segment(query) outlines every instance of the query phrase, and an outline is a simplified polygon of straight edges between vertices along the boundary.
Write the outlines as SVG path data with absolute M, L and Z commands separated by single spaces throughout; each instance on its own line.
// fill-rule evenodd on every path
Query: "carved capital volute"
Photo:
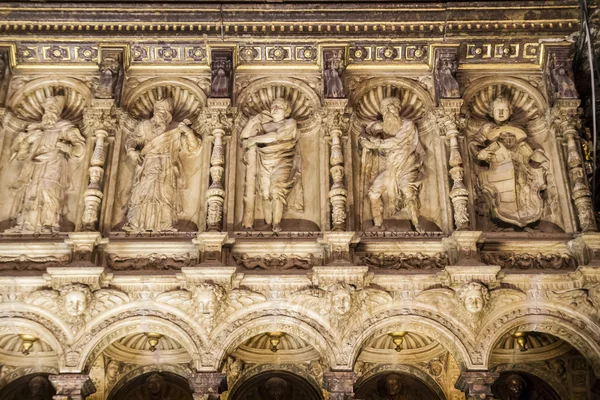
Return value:
M 190 385 L 194 393 L 193 394 L 194 400 L 218 400 L 220 394 L 227 389 L 226 374 L 217 372 L 200 372 L 192 375 L 189 379 Z
M 324 135 L 332 137 L 335 136 L 341 137 L 346 135 L 348 131 L 350 123 L 350 110 L 348 107 L 348 99 L 325 99 L 324 107 L 321 111 L 321 123 Z
M 578 136 L 578 131 L 581 125 L 581 117 L 582 111 L 579 107 L 581 102 L 579 99 L 557 99 L 554 104 L 554 106 L 551 110 L 549 115 L 550 117 L 550 126 L 556 137 L 567 138 L 570 136 Z
M 50 375 L 49 379 L 56 391 L 56 395 L 53 396 L 53 400 L 83 400 L 88 396 L 95 393 L 96 389 L 88 374 L 62 374 L 60 375 Z
M 83 131 L 87 137 L 113 136 L 117 130 L 118 122 L 117 113 L 114 100 L 110 99 L 93 99 L 88 107 L 85 108 L 83 118 Z
M 196 121 L 194 128 L 196 131 L 201 132 L 206 136 L 214 139 L 217 137 L 230 136 L 236 111 L 231 107 L 231 100 L 226 98 L 208 98 L 207 104 L 202 113 Z
M 493 400 L 492 386 L 495 381 L 500 375 L 497 373 L 486 371 L 464 371 L 460 376 L 455 385 L 456 388 L 464 392 L 468 400 Z
M 182 286 L 186 289 L 192 289 L 198 287 L 206 287 L 207 284 L 211 284 L 218 285 L 226 289 L 230 289 L 235 286 L 237 276 L 236 271 L 236 267 L 211 267 L 203 266 L 201 267 L 183 267 L 181 270 L 181 275 L 180 277 L 184 282 Z

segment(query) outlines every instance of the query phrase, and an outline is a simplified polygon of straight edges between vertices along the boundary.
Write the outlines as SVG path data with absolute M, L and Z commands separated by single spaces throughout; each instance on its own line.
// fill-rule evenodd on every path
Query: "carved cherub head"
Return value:
M 487 288 L 483 284 L 476 282 L 470 282 L 460 287 L 457 292 L 459 298 L 463 303 L 466 310 L 473 314 L 481 312 L 489 299 L 489 293 Z
M 343 285 L 337 283 L 329 293 L 329 302 L 332 312 L 337 316 L 344 316 L 351 310 L 352 306 L 352 297 L 351 290 Z
M 52 128 L 58 122 L 59 118 L 62 113 L 65 103 L 65 96 L 50 96 L 52 97 L 47 97 L 43 104 L 44 113 L 42 119 L 42 123 L 45 128 Z
M 60 293 L 63 300 L 63 306 L 66 313 L 71 316 L 76 317 L 82 316 L 89 306 L 92 300 L 92 295 L 91 291 L 87 285 L 79 284 L 70 284 L 61 288 Z
M 279 97 L 272 102 L 270 110 L 271 117 L 272 117 L 274 122 L 279 122 L 286 118 L 290 116 L 292 109 L 290 104 L 285 98 Z
M 513 110 L 511 103 L 509 99 L 500 94 L 490 103 L 489 113 L 492 117 L 496 123 L 501 123 L 505 122 L 509 120 L 512 114 Z

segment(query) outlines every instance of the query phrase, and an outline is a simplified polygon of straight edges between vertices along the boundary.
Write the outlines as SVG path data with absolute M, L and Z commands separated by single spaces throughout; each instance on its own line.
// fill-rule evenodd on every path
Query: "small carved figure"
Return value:
M 315 379 L 319 384 L 322 384 L 323 378 L 324 373 L 323 366 L 320 361 L 321 360 L 312 360 L 309 364 L 309 365 L 308 369 L 310 373 Z
M 405 270 L 423 270 L 442 269 L 449 264 L 448 256 L 446 252 L 441 252 L 431 255 L 419 253 L 413 254 L 408 254 L 400 253 L 397 255 L 388 255 L 384 253 L 375 254 L 369 253 L 362 257 L 364 264 L 370 267 L 380 269 Z
M 127 139 L 125 145 L 128 155 L 135 164 L 135 174 L 131 194 L 127 205 L 126 220 L 123 230 L 136 232 L 151 231 L 177 231 L 176 225 L 181 208 L 180 190 L 182 185 L 181 178 L 181 166 L 179 160 L 180 152 L 195 155 L 199 153 L 201 146 L 201 140 L 189 126 L 190 122 L 185 120 L 167 131 L 172 119 L 173 104 L 171 99 L 157 100 L 154 106 L 154 113 L 151 119 L 142 121 Z
M 453 60 L 440 59 L 438 62 L 438 70 L 437 68 L 439 94 L 440 98 L 458 98 L 460 97 L 458 81 L 457 83 L 455 76 L 457 68 L 457 63 Z
M 121 369 L 121 364 L 119 361 L 115 360 L 110 360 L 107 365 L 105 374 L 106 380 L 106 388 L 110 388 L 111 387 L 115 384 Z
M 478 176 L 480 190 L 491 213 L 491 217 L 519 227 L 525 227 L 536 222 L 541 218 L 544 208 L 544 201 L 541 194 L 547 187 L 546 177 L 549 166 L 549 161 L 543 150 L 534 149 L 526 142 L 527 134 L 522 128 L 508 124 L 512 111 L 512 105 L 508 99 L 500 95 L 491 102 L 490 111 L 493 121 L 485 123 L 470 143 L 470 148 L 475 158 L 489 167 L 480 169 Z
M 73 317 L 78 317 L 84 314 L 92 300 L 92 294 L 90 290 L 86 285 L 78 284 L 71 284 L 62 288 L 60 293 L 63 299 L 65 312 Z
M 6 231 L 10 233 L 40 233 L 59 232 L 61 219 L 65 206 L 65 194 L 70 185 L 69 160 L 77 160 L 83 157 L 85 149 L 85 141 L 80 132 L 70 121 L 60 119 L 65 103 L 65 96 L 52 96 L 45 99 L 43 104 L 44 114 L 40 123 L 29 124 L 26 130 L 18 134 L 12 142 L 10 161 L 16 160 L 22 163 L 21 172 L 10 188 L 15 194 L 10 213 L 14 226 Z
M 230 91 L 230 84 L 231 62 L 230 60 L 216 60 L 212 62 L 212 72 L 211 95 L 213 97 L 220 98 L 224 98 L 229 97 Z
M 119 59 L 115 57 L 105 57 L 99 65 L 100 75 L 99 79 L 93 88 L 95 97 L 105 99 L 109 99 L 116 95 L 117 86 L 119 78 L 119 74 L 121 69 L 121 64 Z
M 471 282 L 464 285 L 458 289 L 457 294 L 464 306 L 466 310 L 473 314 L 481 312 L 489 300 L 490 296 L 487 288 L 483 284 L 476 282 Z
M 329 301 L 329 305 L 333 313 L 338 317 L 343 317 L 351 310 L 353 301 L 352 296 L 350 289 L 342 285 L 336 285 L 336 287 L 328 293 Z
M 414 228 L 417 232 L 424 232 L 419 224 L 420 206 L 418 197 L 423 179 L 423 164 L 425 156 L 425 152 L 420 142 L 418 130 L 415 123 L 400 116 L 401 104 L 399 98 L 392 97 L 381 100 L 380 110 L 383 117 L 383 122 L 371 122 L 366 128 L 367 135 L 359 137 L 363 149 L 361 178 L 371 181 L 368 193 L 374 226 L 370 229 L 377 231 L 383 230 L 384 210 L 382 196 L 385 192 L 389 200 L 389 208 L 393 209 L 392 214 L 395 214 L 406 208 Z M 375 174 L 375 179 L 369 179 Z
M 326 60 L 325 61 L 325 66 L 323 74 L 324 78 L 325 96 L 327 98 L 343 98 L 345 94 L 341 77 L 344 69 L 343 60 L 343 50 L 335 50 L 325 53 Z
M 553 59 L 550 68 L 552 81 L 555 92 L 555 97 L 561 99 L 575 99 L 579 97 L 576 89 L 575 84 L 568 74 L 566 62 Z
M 232 357 L 229 357 L 227 367 L 227 379 L 229 387 L 232 387 L 237 380 L 240 376 L 243 370 L 244 365 L 242 361 L 238 359 L 237 360 Z
M 262 198 L 264 219 L 267 225 L 272 225 L 273 232 L 280 232 L 284 207 L 299 211 L 303 210 L 303 194 L 301 180 L 301 157 L 299 147 L 297 143 L 298 137 L 296 120 L 290 117 L 292 109 L 288 101 L 283 98 L 277 98 L 271 103 L 271 111 L 252 116 L 242 131 L 241 136 L 246 152 L 244 156 L 244 162 L 246 166 L 246 179 L 245 183 L 243 228 L 251 229 L 254 223 L 255 180 L 258 176 L 259 191 Z

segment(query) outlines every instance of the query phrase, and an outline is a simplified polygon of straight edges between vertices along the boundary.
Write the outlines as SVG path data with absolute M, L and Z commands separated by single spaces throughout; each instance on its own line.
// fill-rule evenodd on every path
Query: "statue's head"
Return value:
M 380 104 L 380 111 L 382 115 L 383 119 L 383 128 L 384 132 L 388 135 L 394 136 L 400 128 L 402 121 L 402 119 L 399 114 L 401 108 L 401 104 L 399 99 L 395 97 L 389 97 L 383 99 Z
M 67 314 L 74 317 L 79 317 L 86 311 L 92 298 L 91 290 L 86 285 L 78 284 L 71 284 L 63 287 L 60 292 L 64 302 L 64 309 Z
M 401 377 L 399 375 L 395 374 L 390 374 L 385 377 L 385 388 L 388 395 L 399 395 L 402 389 Z
M 46 391 L 48 386 L 48 379 L 42 376 L 36 376 L 29 381 L 28 386 L 30 391 L 30 395 L 33 396 L 39 396 L 44 395 Z
M 483 284 L 476 282 L 471 282 L 462 286 L 458 291 L 458 295 L 464 306 L 466 310 L 472 313 L 478 313 L 482 311 L 486 303 L 489 299 L 489 293 L 487 288 Z
M 511 116 L 513 111 L 512 106 L 509 99 L 500 94 L 491 102 L 490 107 L 489 113 L 492 117 L 496 123 L 500 123 L 505 122 L 509 120 Z
M 509 395 L 515 399 L 519 399 L 523 395 L 525 390 L 527 386 L 523 378 L 519 375 L 513 374 L 508 377 L 506 381 L 506 385 Z
M 65 103 L 65 96 L 50 96 L 52 97 L 47 97 L 43 104 L 44 114 L 42 118 L 42 124 L 47 128 L 52 128 L 58 122 L 59 118 L 62 113 Z
M 115 360 L 110 360 L 106 367 L 106 376 L 109 381 L 112 381 L 116 379 L 118 375 L 120 368 L 120 364 L 119 362 Z
M 276 400 L 282 400 L 288 391 L 288 383 L 284 379 L 277 377 L 273 377 L 268 380 L 265 384 L 266 393 L 267 392 L 271 399 Z
M 160 375 L 156 373 L 152 373 L 147 379 L 146 382 L 146 386 L 147 386 L 150 393 L 154 395 L 155 394 L 159 394 L 164 381 L 164 378 Z
M 332 311 L 336 314 L 340 316 L 347 314 L 350 310 L 352 305 L 352 297 L 350 291 L 340 285 L 333 289 L 330 294 L 331 298 L 331 303 Z
M 292 109 L 290 104 L 285 98 L 279 97 L 274 100 L 271 105 L 270 112 L 272 118 L 274 122 L 279 122 L 290 116 Z
M 243 367 L 243 362 L 240 360 L 233 360 L 233 358 L 229 366 L 229 368 L 230 376 L 235 379 L 241 374 Z
M 173 103 L 171 98 L 159 100 L 154 103 L 153 111 L 153 120 L 155 124 L 160 125 L 165 127 L 172 121 Z

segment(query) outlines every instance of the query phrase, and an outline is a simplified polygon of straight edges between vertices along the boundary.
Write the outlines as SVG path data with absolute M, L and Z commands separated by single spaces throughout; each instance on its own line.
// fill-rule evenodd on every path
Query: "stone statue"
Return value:
M 330 52 L 328 60 L 326 58 L 325 68 L 323 74 L 324 78 L 325 98 L 341 98 L 345 97 L 345 94 L 341 77 L 344 67 L 342 58 L 343 54 L 343 50 L 335 50 Z
M 361 180 L 370 183 L 368 194 L 374 226 L 370 229 L 375 231 L 384 230 L 384 209 L 382 195 L 386 192 L 389 202 L 390 214 L 395 214 L 404 209 L 407 210 L 415 230 L 419 232 L 423 231 L 419 224 L 420 207 L 419 196 L 423 174 L 423 164 L 425 156 L 425 152 L 420 142 L 417 126 L 413 121 L 400 117 L 399 113 L 401 107 L 399 98 L 391 97 L 381 100 L 380 111 L 383 117 L 383 122 L 373 122 L 366 126 L 366 135 L 361 136 L 359 140 L 363 148 L 361 168 Z
M 113 386 L 116 382 L 121 369 L 121 364 L 119 361 L 115 360 L 110 360 L 107 365 L 106 368 L 105 372 L 106 382 L 106 388 L 109 388 Z
M 471 282 L 466 284 L 465 284 L 458 289 L 457 294 L 464 306 L 466 310 L 473 314 L 481 312 L 489 300 L 490 296 L 487 288 L 483 284 L 476 282 Z
M 115 57 L 105 57 L 99 65 L 100 75 L 100 79 L 93 85 L 94 96 L 98 98 L 109 99 L 116 95 L 117 87 L 119 79 L 119 75 L 121 68 L 121 63 L 119 59 Z
M 300 150 L 297 144 L 298 137 L 296 120 L 290 117 L 291 107 L 288 101 L 282 98 L 277 98 L 272 102 L 270 112 L 264 112 L 252 117 L 242 131 L 241 136 L 246 152 L 244 156 L 244 162 L 246 166 L 246 175 L 244 201 L 244 213 L 242 226 L 247 229 L 251 229 L 254 222 L 255 186 L 257 180 L 259 186 L 258 190 L 261 194 L 265 222 L 272 227 L 273 232 L 278 232 L 282 230 L 280 226 L 285 205 L 292 210 L 303 211 L 303 196 L 301 180 L 301 159 Z
M 80 284 L 71 284 L 61 288 L 60 294 L 63 300 L 63 306 L 66 313 L 73 317 L 78 317 L 84 314 L 92 300 L 92 294 L 90 290 L 87 286 Z
M 131 194 L 127 205 L 126 220 L 123 230 L 136 232 L 151 231 L 177 231 L 176 225 L 181 208 L 180 190 L 182 185 L 181 178 L 182 173 L 179 158 L 180 153 L 186 153 L 192 155 L 198 154 L 201 148 L 201 140 L 189 126 L 190 122 L 186 120 L 169 129 L 172 119 L 173 104 L 171 99 L 165 99 L 156 101 L 152 118 L 141 122 L 134 131 L 127 139 L 125 145 L 128 155 L 136 165 Z
M 492 217 L 519 227 L 524 227 L 537 221 L 541 218 L 544 208 L 544 204 L 541 192 L 545 190 L 547 185 L 546 178 L 549 166 L 549 161 L 543 150 L 534 149 L 526 142 L 527 133 L 521 128 L 508 123 L 512 113 L 512 107 L 508 99 L 500 95 L 491 102 L 490 111 L 493 121 L 483 124 L 478 133 L 474 136 L 469 145 L 472 153 L 477 160 L 488 166 L 481 168 L 478 175 L 479 187 Z
M 552 60 L 550 68 L 550 72 L 555 92 L 556 98 L 565 99 L 576 99 L 579 97 L 574 82 L 568 75 L 566 62 L 562 61 Z
M 506 380 L 506 386 L 509 400 L 520 400 L 523 398 L 527 385 L 523 378 L 518 375 L 514 374 L 509 376 Z
M 437 70 L 438 78 L 439 98 L 460 98 L 459 87 L 458 83 L 456 80 L 455 76 L 457 68 L 457 64 L 455 60 L 440 59 L 438 62 L 438 68 Z
M 5 232 L 11 233 L 44 233 L 59 232 L 61 217 L 64 213 L 65 203 L 65 194 L 70 185 L 69 161 L 81 159 L 85 151 L 85 141 L 80 132 L 70 121 L 60 119 L 65 103 L 65 96 L 52 96 L 45 99 L 43 104 L 44 112 L 41 122 L 29 124 L 25 131 L 18 133 L 11 145 L 11 161 L 16 160 L 23 165 L 17 178 L 10 187 L 15 193 L 10 215 L 13 226 Z
M 229 97 L 230 89 L 230 74 L 232 69 L 230 60 L 216 60 L 212 62 L 212 73 L 211 92 L 211 96 L 218 98 L 224 98 Z

